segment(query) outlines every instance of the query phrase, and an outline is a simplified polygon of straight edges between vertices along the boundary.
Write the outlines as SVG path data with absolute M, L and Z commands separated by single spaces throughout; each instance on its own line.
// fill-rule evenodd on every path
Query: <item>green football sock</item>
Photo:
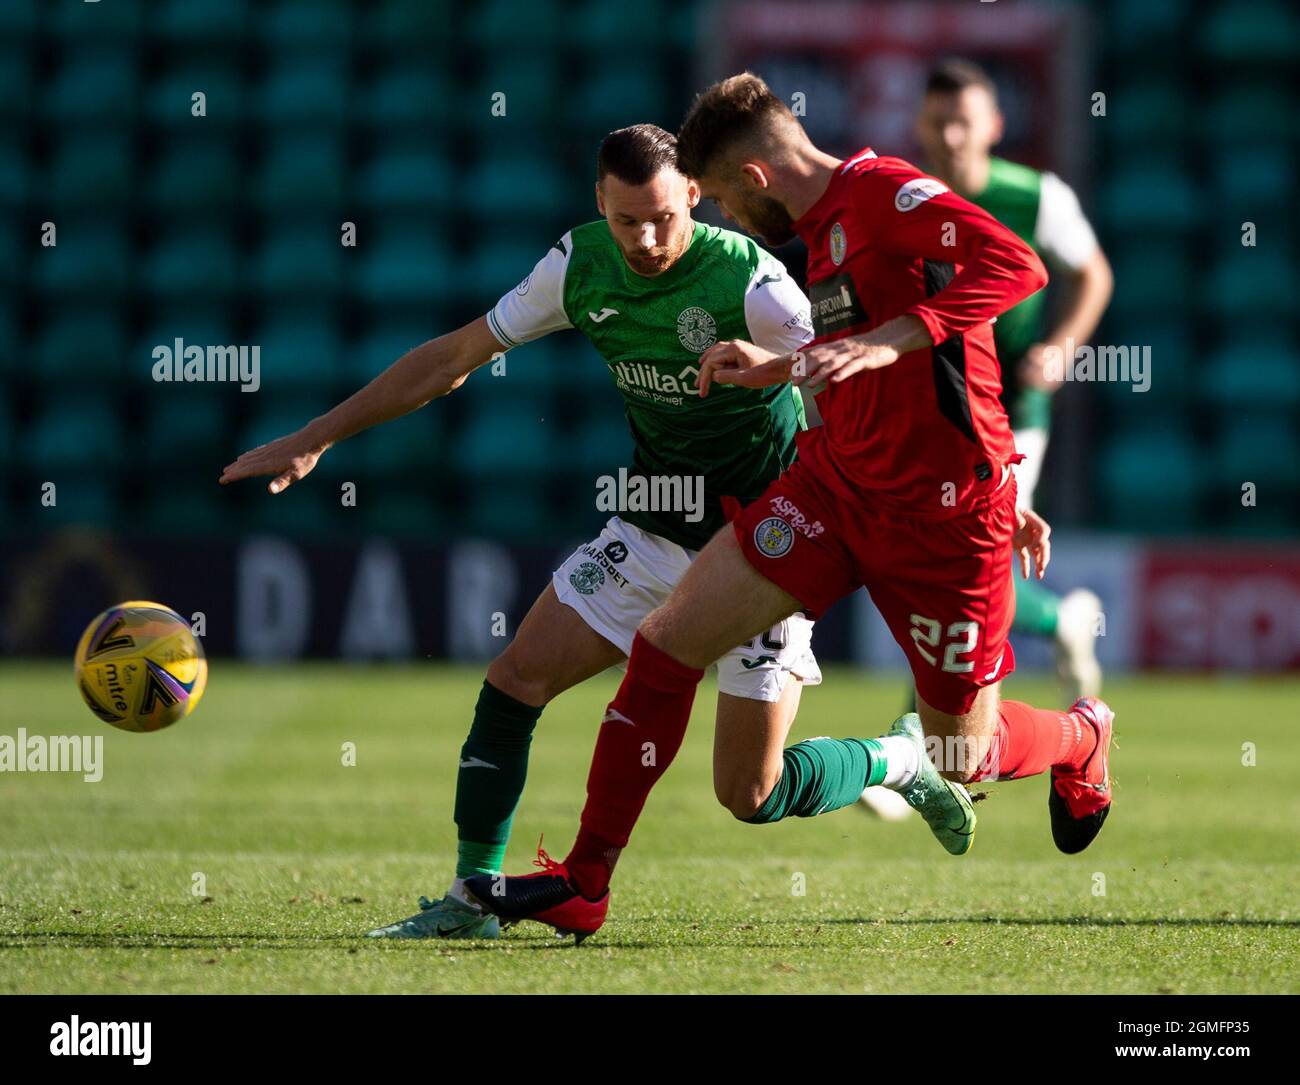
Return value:
M 883 749 L 877 740 L 819 738 L 798 743 L 783 750 L 783 774 L 761 808 L 752 816 L 743 820 L 756 824 L 771 823 L 790 816 L 809 817 L 841 808 L 855 802 L 865 787 L 881 783 L 886 777 L 886 760 Z
M 477 702 L 471 731 L 461 750 L 454 813 L 459 839 L 456 877 L 461 878 L 499 872 L 505 854 L 514 814 L 525 784 L 531 735 L 543 708 L 526 705 L 497 689 L 485 680 Z
M 1018 575 L 1014 575 L 1014 585 L 1016 609 L 1012 631 L 1052 638 L 1056 636 L 1059 597 L 1041 585 L 1033 581 L 1021 579 Z

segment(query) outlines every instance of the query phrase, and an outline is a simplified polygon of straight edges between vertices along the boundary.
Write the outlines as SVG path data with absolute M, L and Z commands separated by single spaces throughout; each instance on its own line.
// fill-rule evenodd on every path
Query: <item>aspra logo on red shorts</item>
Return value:
M 815 538 L 821 535 L 826 530 L 820 520 L 809 521 L 805 515 L 787 498 L 779 495 L 771 499 L 772 511 L 778 515 L 785 518 L 793 529 L 809 538 Z

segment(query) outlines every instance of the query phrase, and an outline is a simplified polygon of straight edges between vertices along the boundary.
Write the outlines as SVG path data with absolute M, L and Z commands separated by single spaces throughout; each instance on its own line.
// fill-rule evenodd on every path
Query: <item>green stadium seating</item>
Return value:
M 246 283 L 272 305 L 296 298 L 307 298 L 327 301 L 343 289 L 345 281 L 345 251 L 341 244 L 338 223 L 318 223 L 273 231 L 253 256 Z
M 88 4 L 84 2 L 52 4 L 48 15 L 50 31 L 62 38 L 84 40 L 95 42 L 132 40 L 146 26 L 145 5 L 141 0 L 107 0 L 94 4 Z M 5 0 L 6 7 L 13 0 Z
M 223 0 L 218 5 L 206 0 L 164 0 L 158 10 L 148 21 L 147 30 L 158 37 L 181 42 L 197 42 L 204 45 L 225 44 L 246 34 L 250 21 L 250 0 Z
M 441 540 L 446 536 L 448 525 L 447 517 L 431 494 L 378 491 L 367 487 L 366 500 L 357 504 L 366 531 L 385 538 L 394 538 L 410 540 Z
M 122 378 L 126 356 L 126 337 L 122 313 L 116 309 L 78 304 L 75 320 L 62 316 L 49 321 L 36 336 L 30 358 L 41 379 L 64 382 L 71 388 L 81 383 L 98 382 L 105 384 Z
M 173 462 L 212 461 L 218 469 L 240 450 L 226 448 L 229 431 L 224 404 L 229 399 L 226 390 L 205 385 L 179 388 L 168 385 L 156 385 L 145 401 L 143 428 L 144 447 L 157 450 L 159 458 Z M 210 498 L 199 503 L 205 507 L 214 505 Z M 231 455 L 223 461 L 222 456 L 228 451 Z
M 175 340 L 180 337 L 183 346 L 193 345 L 210 346 L 240 345 L 235 322 L 225 308 L 212 305 L 212 299 L 182 299 L 169 310 L 166 305 L 170 299 L 160 299 L 161 305 L 152 308 L 159 310 L 141 337 L 135 341 L 127 357 L 127 375 L 133 379 L 153 387 L 154 350 L 163 345 L 174 351 Z
M 349 44 L 353 30 L 353 6 L 344 0 L 275 0 L 268 8 L 259 14 L 258 33 L 268 47 L 278 55 L 300 51 L 316 55 L 327 49 L 343 49 Z M 357 18 L 364 21 L 368 13 L 358 12 Z
M 455 445 L 457 462 L 468 477 L 479 479 L 536 478 L 544 475 L 553 467 L 554 439 L 558 426 L 542 419 L 546 410 L 534 409 L 512 398 L 507 402 L 503 395 L 480 393 L 476 398 L 477 410 L 468 417 Z M 467 400 L 471 397 L 463 390 L 457 393 Z
M 389 322 L 350 342 L 344 350 L 344 367 L 348 381 L 358 386 L 372 379 L 411 349 L 449 330 L 438 326 L 432 314 L 427 322 L 418 321 L 407 324 Z
M 366 243 L 357 261 L 354 284 L 359 297 L 368 304 L 380 306 L 405 303 L 430 308 L 445 297 L 455 283 L 450 257 L 437 237 L 430 233 L 423 234 L 411 232 L 398 235 L 386 234 Z
M 1211 458 L 1213 477 L 1225 491 L 1239 494 L 1243 482 L 1254 482 L 1261 493 L 1266 491 L 1276 499 L 1282 496 L 1292 502 L 1300 491 L 1300 438 L 1293 420 L 1252 410 L 1248 412 L 1236 412 L 1225 417 L 1218 430 Z
M 488 0 L 469 15 L 468 36 L 482 49 L 490 53 L 500 48 L 512 46 L 540 50 L 553 45 L 567 35 L 568 20 L 562 17 L 559 5 L 555 0 Z
M 243 173 L 233 144 L 211 138 L 193 137 L 169 142 L 155 163 L 144 172 L 147 182 L 145 193 L 149 205 L 164 214 L 186 214 L 210 216 L 214 210 L 229 209 L 238 202 Z
M 1231 144 L 1243 141 L 1287 141 L 1295 139 L 1298 131 L 1296 115 L 1293 109 L 1279 108 L 1278 88 L 1264 83 L 1252 85 L 1239 85 L 1222 89 L 1206 109 L 1200 110 L 1197 115 L 1204 129 L 1199 133 L 1204 139 Z
M 1229 7 L 1211 7 L 1199 28 L 1200 49 L 1217 63 L 1234 63 L 1256 70 L 1268 63 L 1279 64 L 1294 61 L 1300 54 L 1300 19 L 1285 4 L 1258 1 L 1252 4 Z
M 390 488 L 398 487 L 407 481 L 431 480 L 455 465 L 444 461 L 441 440 L 444 428 L 446 407 L 435 402 L 405 417 L 358 435 L 350 445 L 347 454 L 352 464 L 367 477 L 384 478 Z
M 129 140 L 110 133 L 91 132 L 70 137 L 60 142 L 52 159 L 46 193 L 51 203 L 58 209 L 99 208 L 124 204 L 132 192 L 134 170 Z
M 243 120 L 248 103 L 248 96 L 236 68 L 208 61 L 167 71 L 149 85 L 145 93 L 144 114 L 150 123 L 164 129 L 186 130 L 201 138 L 209 137 L 213 127 L 226 128 Z M 201 91 L 205 97 L 205 116 L 193 116 L 193 95 Z
M 530 236 L 522 233 L 516 240 L 509 237 L 487 237 L 467 255 L 455 285 L 459 295 L 475 303 L 475 308 L 484 312 L 506 292 L 515 288 L 534 268 L 536 264 L 553 245 L 554 240 L 539 240 L 546 235 L 534 233 Z
M 1142 430 L 1130 430 L 1109 436 L 1101 451 L 1098 479 L 1110 521 L 1126 524 L 1132 529 L 1160 533 L 1184 530 L 1197 523 L 1204 470 L 1203 458 L 1180 418 L 1171 425 L 1153 424 Z
M 61 125 L 95 125 L 101 129 L 120 127 L 128 122 L 135 111 L 139 85 L 139 74 L 135 58 L 125 50 L 106 53 L 95 48 L 64 53 L 58 68 L 43 92 L 43 112 L 48 121 Z
M 1229 241 L 1231 246 L 1208 267 L 1202 281 L 1203 303 L 1209 311 L 1222 316 L 1256 316 L 1269 319 L 1293 309 L 1300 283 L 1291 254 L 1283 251 L 1275 244 L 1262 244 L 1255 247 L 1244 247 L 1239 244 L 1239 234 Z
M 35 33 L 38 21 L 37 0 L 7 0 L 0 8 L 0 40 L 19 42 Z
M 489 150 L 478 162 L 464 173 L 459 195 L 462 206 L 493 224 L 501 222 L 502 208 L 508 207 L 510 222 L 553 218 L 557 209 L 573 203 L 573 180 L 560 174 L 552 157 L 539 150 L 529 151 L 515 142 L 515 146 L 503 146 Z M 594 196 L 591 197 L 589 217 L 595 218 Z M 552 238 L 545 243 L 549 246 L 557 239 Z M 542 249 L 533 262 L 543 254 Z
M 11 123 L 26 117 L 31 109 L 32 99 L 32 61 L 30 57 L 11 47 L 0 51 L 0 122 Z
M 35 283 L 45 294 L 102 296 L 123 291 L 130 285 L 131 263 L 126 231 L 122 226 L 105 223 L 93 223 L 80 219 L 63 221 L 58 225 L 57 246 L 34 249 L 29 261 Z
M 505 479 L 477 485 L 469 491 L 468 500 L 456 505 L 453 525 L 457 534 L 493 538 L 518 544 L 549 538 L 553 532 L 555 508 L 540 480 Z
M 1225 209 L 1240 210 L 1244 221 L 1262 209 L 1281 211 L 1289 201 L 1289 187 L 1295 175 L 1295 152 L 1293 148 L 1274 144 L 1252 145 L 1246 144 L 1232 148 L 1231 152 L 1216 156 L 1215 169 L 1216 202 Z
M 407 211 L 443 212 L 453 204 L 455 198 L 453 170 L 450 163 L 434 146 L 424 145 L 382 148 L 360 168 L 356 182 L 356 194 L 361 206 L 383 212 L 392 210 Z
M 316 59 L 306 60 L 284 60 L 269 71 L 256 96 L 258 114 L 263 123 L 277 128 L 299 130 L 304 126 L 339 128 L 347 121 L 350 89 L 346 65 Z
M 341 345 L 334 321 L 326 314 L 313 313 L 299 316 L 281 316 L 255 327 L 250 342 L 260 347 L 262 387 L 272 394 L 304 388 L 329 391 L 341 383 L 342 373 Z
M 42 476 L 58 482 L 57 472 L 101 474 L 110 471 L 120 463 L 129 447 L 118 403 L 107 398 L 89 398 L 82 395 L 65 396 L 60 395 L 38 416 L 24 435 L 23 456 L 30 468 L 47 474 Z
M 428 63 L 435 60 L 442 49 L 454 47 L 451 23 L 452 0 L 421 0 L 416 3 L 389 3 L 369 11 L 355 29 L 366 47 L 389 59 L 405 51 L 417 55 L 420 63 Z
M 143 258 L 141 280 L 146 290 L 154 296 L 218 298 L 236 292 L 241 286 L 241 260 L 234 240 L 227 231 L 209 228 L 191 228 L 161 238 Z
M 1246 410 L 1255 413 L 1293 411 L 1300 406 L 1300 347 L 1295 340 L 1265 331 L 1252 333 L 1242 340 L 1229 343 L 1206 358 L 1205 374 L 1200 383 L 1207 407 L 1212 410 Z
M 426 140 L 436 135 L 440 126 L 453 118 L 453 90 L 449 80 L 440 72 L 432 69 L 398 68 L 380 74 L 364 88 L 354 117 L 369 129 L 378 132 L 410 130 L 421 141 L 416 146 L 424 146 Z
M 17 222 L 0 220 L 0 284 L 11 285 L 21 281 L 25 268 L 34 265 L 34 259 L 38 254 L 32 250 L 29 241 L 26 245 L 20 238 Z
M 578 127 L 591 133 L 597 140 L 608 131 L 636 123 L 651 122 L 674 128 L 680 118 L 669 115 L 667 88 L 661 83 L 662 73 L 653 66 L 639 67 L 607 63 L 594 66 L 580 82 L 573 96 L 575 122 Z
M 307 132 L 296 132 L 274 140 L 266 147 L 261 166 L 254 179 L 253 192 L 258 206 L 266 211 L 326 210 L 340 206 L 345 196 L 345 160 L 343 144 L 339 135 Z
M 1128 158 L 1110 173 L 1105 182 L 1100 186 L 1098 204 L 1110 226 L 1120 230 L 1179 232 L 1197 225 L 1201 211 L 1201 198 L 1191 175 L 1169 158 Z
M 1115 289 L 1108 315 L 1115 326 L 1123 328 L 1123 322 L 1184 311 L 1192 297 L 1195 266 L 1189 260 L 1184 243 L 1180 240 L 1145 238 L 1131 235 L 1113 248 L 1110 254 L 1114 269 Z

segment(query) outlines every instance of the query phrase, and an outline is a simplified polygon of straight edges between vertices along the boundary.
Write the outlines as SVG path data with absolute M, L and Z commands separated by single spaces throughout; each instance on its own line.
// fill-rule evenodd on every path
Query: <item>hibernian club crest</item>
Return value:
M 830 255 L 833 263 L 838 267 L 845 258 L 847 245 L 845 231 L 841 224 L 836 222 L 831 229 L 829 243 Z
M 716 321 L 710 313 L 700 307 L 689 307 L 681 312 L 677 320 L 677 330 L 680 342 L 686 349 L 695 353 L 701 353 L 716 342 Z
M 570 583 L 578 592 L 584 595 L 590 595 L 602 587 L 605 581 L 605 575 L 598 565 L 592 562 L 583 562 L 570 574 Z

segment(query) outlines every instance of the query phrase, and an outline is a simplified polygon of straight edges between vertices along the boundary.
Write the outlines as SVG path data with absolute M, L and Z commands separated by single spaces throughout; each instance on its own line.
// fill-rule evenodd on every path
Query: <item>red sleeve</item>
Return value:
M 961 270 L 937 293 L 906 311 L 920 318 L 937 344 L 1000 315 L 1047 284 L 1048 278 L 1043 263 L 1027 244 L 991 215 L 901 160 L 881 159 L 860 174 L 858 210 L 869 223 L 875 245 L 900 255 L 958 264 Z

